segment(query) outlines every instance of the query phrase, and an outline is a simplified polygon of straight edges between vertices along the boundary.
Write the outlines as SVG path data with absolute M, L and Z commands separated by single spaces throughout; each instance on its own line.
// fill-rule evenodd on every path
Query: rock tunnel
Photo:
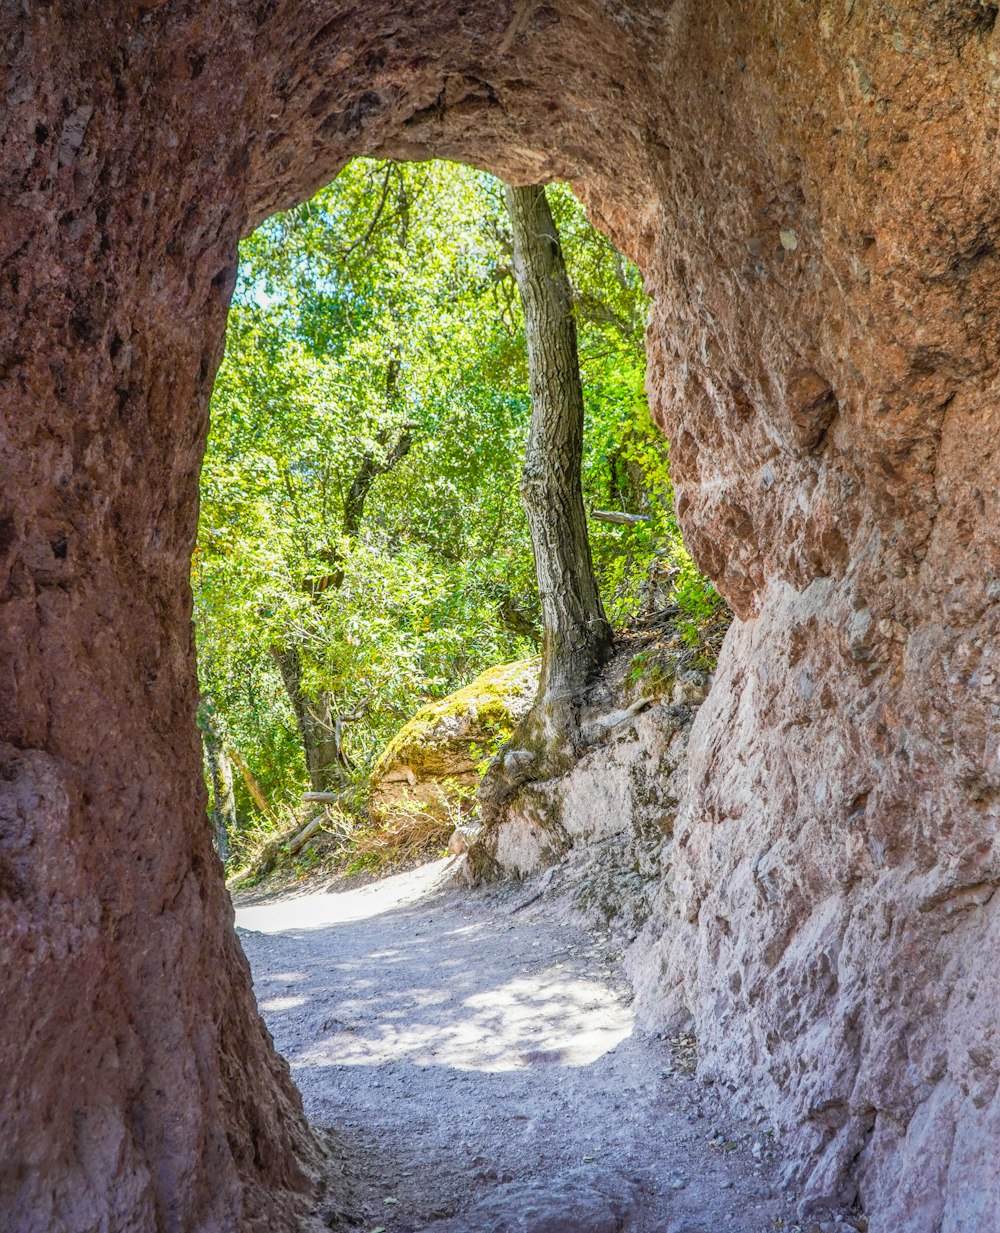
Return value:
M 694 1023 L 705 1070 L 768 1106 L 816 1209 L 861 1195 L 876 1230 L 988 1232 L 1000 1227 L 998 1002 L 1000 998 L 1000 772 L 998 404 L 998 9 L 979 0 L 781 0 L 673 0 L 250 0 L 3 3 L 1 9 L 0 401 L 0 928 L 5 1029 L 0 1040 L 0 1223 L 14 1231 L 293 1229 L 314 1195 L 322 1162 L 288 1075 L 260 1022 L 204 816 L 189 579 L 209 393 L 222 348 L 239 238 L 270 213 L 304 199 L 355 154 L 468 161 L 519 182 L 568 179 L 598 222 L 642 268 L 656 303 L 648 338 L 651 398 L 671 445 L 679 514 L 692 551 L 737 612 L 709 699 L 698 714 L 679 829 L 670 921 L 646 941 L 637 979 L 650 1020 Z

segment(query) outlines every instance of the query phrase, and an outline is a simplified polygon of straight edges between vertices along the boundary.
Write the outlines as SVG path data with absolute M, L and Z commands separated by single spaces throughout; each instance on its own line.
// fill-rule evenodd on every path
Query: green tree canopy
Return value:
M 488 666 L 534 652 L 540 630 L 530 542 L 518 495 L 518 479 L 530 412 L 524 339 L 501 186 L 484 173 L 444 163 L 406 165 L 358 160 L 308 203 L 268 221 L 244 242 L 224 361 L 215 385 L 194 578 L 201 679 L 218 729 L 251 767 L 268 797 L 277 803 L 296 799 L 307 779 L 295 716 L 275 660 L 275 648 L 294 648 L 308 705 L 351 720 L 345 745 L 360 776 L 387 739 L 424 701 L 455 689 Z M 665 442 L 650 421 L 643 388 L 646 303 L 639 275 L 588 222 L 568 189 L 550 189 L 573 286 L 587 414 L 584 484 L 588 505 L 648 515 L 632 528 L 591 524 L 594 558 L 608 614 L 618 624 L 636 612 L 654 552 L 682 553 L 673 518 Z

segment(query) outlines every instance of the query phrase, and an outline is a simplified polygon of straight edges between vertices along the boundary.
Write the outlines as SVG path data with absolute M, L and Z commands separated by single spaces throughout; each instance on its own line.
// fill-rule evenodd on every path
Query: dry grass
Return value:
M 283 817 L 284 826 L 262 825 L 251 833 L 244 832 L 239 853 L 239 868 L 230 874 L 228 881 L 233 888 L 249 888 L 266 879 L 269 885 L 276 879 L 280 882 L 290 877 L 300 879 L 313 873 L 322 874 L 384 873 L 440 854 L 446 848 L 456 823 L 416 809 L 398 811 L 375 824 L 370 818 L 350 813 L 336 806 L 327 806 L 325 823 L 297 853 L 289 852 L 288 845 L 312 819 L 306 815 Z
M 277 852 L 281 846 L 296 834 L 303 824 L 290 808 L 280 811 L 277 822 L 258 814 L 254 815 L 248 823 L 242 826 L 236 835 L 230 837 L 230 880 L 239 881 L 251 876 L 254 871 L 267 864 L 273 852 Z
M 349 856 L 348 867 L 351 871 L 363 869 L 374 870 L 397 864 L 408 863 L 422 857 L 435 855 L 445 848 L 454 829 L 454 822 L 421 812 L 393 814 L 379 825 L 359 828 L 352 837 L 349 850 L 344 853 Z

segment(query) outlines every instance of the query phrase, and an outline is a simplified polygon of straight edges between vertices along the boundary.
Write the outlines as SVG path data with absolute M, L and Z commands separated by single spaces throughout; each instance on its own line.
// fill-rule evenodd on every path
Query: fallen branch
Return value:
M 591 510 L 590 517 L 597 521 L 621 525 L 632 525 L 644 522 L 650 521 L 650 515 L 629 514 L 615 511 Z
M 284 845 L 287 849 L 289 855 L 295 855 L 310 839 L 314 837 L 327 821 L 326 813 L 324 811 L 298 832 Z

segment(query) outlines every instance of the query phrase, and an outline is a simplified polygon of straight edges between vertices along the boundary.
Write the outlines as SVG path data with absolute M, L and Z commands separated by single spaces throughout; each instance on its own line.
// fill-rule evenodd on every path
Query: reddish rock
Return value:
M 648 994 L 657 1011 L 694 1018 L 707 1067 L 772 1110 L 819 1201 L 863 1196 L 875 1231 L 1000 1228 L 998 1045 L 1000 688 L 994 674 L 1000 583 L 997 380 L 998 258 L 996 7 L 973 0 L 924 5 L 557 0 L 544 4 L 295 0 L 5 3 L 0 8 L 0 407 L 0 928 L 5 1021 L 0 1047 L 0 1222 L 12 1230 L 293 1228 L 316 1158 L 294 1091 L 258 1020 L 205 820 L 197 744 L 188 573 L 209 388 L 219 358 L 239 235 L 274 209 L 302 200 L 354 153 L 460 157 L 523 181 L 565 175 L 645 271 L 656 300 L 650 332 L 651 393 L 672 445 L 679 511 L 692 548 L 740 614 L 692 739 L 692 775 L 678 830 L 677 920 L 650 941 L 667 964 Z

